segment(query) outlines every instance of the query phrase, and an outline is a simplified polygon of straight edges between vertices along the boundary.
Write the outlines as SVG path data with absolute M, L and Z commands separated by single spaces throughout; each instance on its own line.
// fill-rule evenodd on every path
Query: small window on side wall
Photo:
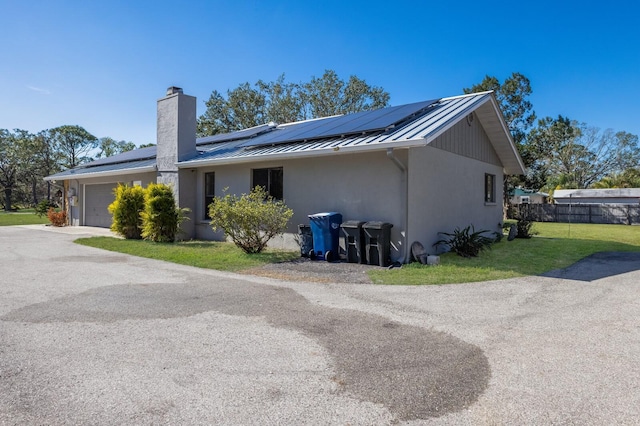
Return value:
M 214 201 L 215 193 L 215 173 L 212 172 L 204 174 L 204 219 L 210 219 L 209 210 L 209 205 Z
M 495 183 L 496 179 L 496 176 L 491 174 L 485 174 L 485 200 L 484 198 L 485 203 L 496 203 L 496 187 Z
M 273 168 L 253 169 L 252 178 L 252 188 L 259 186 L 263 187 L 271 197 L 277 200 L 283 200 L 283 167 Z

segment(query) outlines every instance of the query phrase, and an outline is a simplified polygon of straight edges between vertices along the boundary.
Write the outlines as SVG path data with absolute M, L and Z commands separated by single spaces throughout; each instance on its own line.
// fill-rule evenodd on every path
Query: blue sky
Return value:
M 0 0 L 0 16 L 4 17 L 0 42 L 0 128 L 22 128 L 33 132 L 65 124 L 79 124 L 98 137 L 108 136 L 141 144 L 155 142 L 157 101 L 172 84 L 198 98 L 198 114 L 204 113 L 204 102 L 214 89 L 223 92 L 244 82 L 272 81 L 284 72 L 287 81 L 303 82 L 332 68 L 345 80 L 352 74 L 389 91 L 392 105 L 461 94 L 463 89 L 481 81 L 487 73 L 502 80 L 517 71 L 530 78 L 534 92 L 531 99 L 538 117 L 563 115 L 598 127 L 640 133 L 640 2 L 623 0 L 604 2 L 564 1 L 433 2 L 429 1 L 206 1 L 78 1 Z

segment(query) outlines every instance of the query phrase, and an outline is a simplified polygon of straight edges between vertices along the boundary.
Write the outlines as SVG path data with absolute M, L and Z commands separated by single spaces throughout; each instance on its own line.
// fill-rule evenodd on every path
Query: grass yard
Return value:
M 573 224 L 560 223 L 536 223 L 533 230 L 539 234 L 530 239 L 503 240 L 482 253 L 476 258 L 466 259 L 451 253 L 442 255 L 440 266 L 426 266 L 415 262 L 400 269 L 370 271 L 370 276 L 373 282 L 381 284 L 439 284 L 484 281 L 539 274 L 555 269 L 564 268 L 593 253 L 605 251 L 640 251 L 640 227 L 623 225 Z
M 141 240 L 127 240 L 109 237 L 78 238 L 75 242 L 84 245 L 137 256 L 167 261 L 179 264 L 217 270 L 236 272 L 270 263 L 282 262 L 300 257 L 299 252 L 277 251 L 267 251 L 259 254 L 249 255 L 244 253 L 232 243 L 221 242 L 195 241 L 171 243 L 157 243 Z
M 31 212 L 26 212 L 21 210 L 20 212 L 0 212 L 0 226 L 26 225 L 37 224 L 46 224 L 50 222 L 46 216 L 38 217 L 31 209 Z
M 640 226 L 579 224 L 536 223 L 533 230 L 539 234 L 530 239 L 503 240 L 481 253 L 479 257 L 468 259 L 449 253 L 441 255 L 441 264 L 437 266 L 427 266 L 416 263 L 389 270 L 382 268 L 368 271 L 373 283 L 382 284 L 414 285 L 460 283 L 493 280 L 539 274 L 555 269 L 564 268 L 593 253 L 605 251 L 640 251 Z M 257 255 L 246 255 L 232 243 L 195 241 L 170 244 L 155 243 L 139 240 L 126 240 L 109 237 L 93 237 L 75 240 L 80 244 L 123 253 L 197 267 L 237 272 L 269 263 L 281 262 L 298 258 L 299 252 L 268 251 Z

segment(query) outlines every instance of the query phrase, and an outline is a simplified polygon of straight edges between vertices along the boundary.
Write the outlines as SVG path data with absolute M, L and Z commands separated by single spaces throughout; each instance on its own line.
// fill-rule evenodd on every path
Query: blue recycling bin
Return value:
M 309 215 L 311 229 L 313 237 L 313 249 L 310 257 L 318 259 L 323 259 L 328 261 L 339 260 L 339 244 L 340 226 L 342 222 L 342 214 L 335 212 L 327 212 Z

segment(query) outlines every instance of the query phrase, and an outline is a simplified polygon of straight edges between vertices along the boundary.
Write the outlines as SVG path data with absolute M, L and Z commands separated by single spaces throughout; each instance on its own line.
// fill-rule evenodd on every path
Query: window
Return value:
M 211 172 L 209 173 L 205 173 L 204 178 L 204 219 L 210 219 L 209 210 L 209 205 L 213 202 L 215 195 L 215 173 Z
M 252 187 L 261 186 L 266 189 L 269 195 L 275 199 L 279 200 L 283 200 L 283 167 L 278 168 L 272 168 L 254 169 L 253 172 Z
M 495 203 L 496 201 L 495 197 L 496 191 L 495 180 L 496 176 L 491 174 L 485 174 L 485 203 Z

